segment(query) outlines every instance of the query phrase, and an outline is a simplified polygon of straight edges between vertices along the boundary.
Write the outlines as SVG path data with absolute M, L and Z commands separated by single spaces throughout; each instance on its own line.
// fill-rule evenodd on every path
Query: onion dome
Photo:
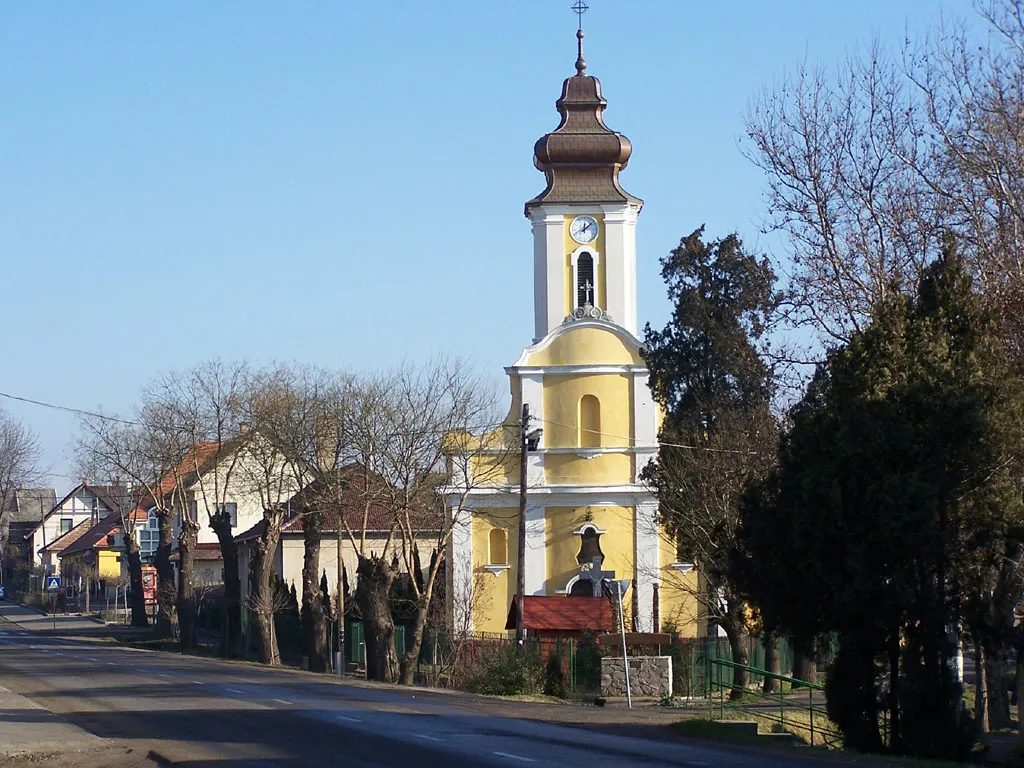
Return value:
M 632 150 L 631 142 L 624 136 L 609 129 L 604 123 L 602 116 L 608 102 L 602 97 L 600 80 L 585 74 L 587 66 L 582 51 L 583 31 L 577 31 L 579 50 L 576 66 L 577 74 L 564 80 L 561 96 L 555 104 L 562 118 L 559 126 L 536 142 L 534 149 L 534 164 L 546 176 L 547 189 L 526 204 L 527 216 L 532 207 L 546 203 L 625 203 L 642 205 L 642 201 L 626 192 L 619 184 L 619 171 L 627 166 Z

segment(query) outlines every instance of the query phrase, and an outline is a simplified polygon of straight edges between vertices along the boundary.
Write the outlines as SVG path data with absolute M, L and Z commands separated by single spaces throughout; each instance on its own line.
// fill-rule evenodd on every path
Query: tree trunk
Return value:
M 781 660 L 779 654 L 778 642 L 775 634 L 769 631 L 765 631 L 763 635 L 762 642 L 764 649 L 764 655 L 765 659 L 764 664 L 765 670 L 776 675 L 781 675 Z M 781 688 L 781 683 L 777 678 L 765 677 L 763 684 L 763 693 L 767 694 L 772 693 L 778 693 Z
M 813 647 L 803 647 L 795 644 L 794 651 L 793 678 L 806 682 L 817 683 L 817 672 L 816 653 Z
M 280 539 L 281 513 L 274 511 L 266 511 L 264 517 L 266 527 L 254 546 L 254 587 L 257 592 L 253 596 L 253 614 L 260 639 L 260 651 L 262 663 L 272 666 L 280 666 L 280 656 L 274 626 L 274 618 L 276 610 L 274 588 L 274 563 Z
M 729 642 L 732 655 L 732 661 L 739 665 L 749 666 L 749 653 L 746 641 L 746 637 L 742 631 L 740 622 L 730 615 L 720 619 L 720 624 L 725 632 Z M 729 699 L 738 699 L 742 696 L 749 683 L 749 674 L 747 670 L 736 667 L 733 671 L 733 681 Z
M 148 627 L 149 623 L 146 611 L 145 598 L 143 588 L 141 554 L 138 545 L 130 534 L 125 534 L 125 544 L 131 593 L 131 625 L 137 627 Z
M 899 678 L 900 666 L 900 634 L 898 625 L 890 632 L 888 652 L 889 662 L 889 718 L 888 745 L 890 752 L 899 754 L 902 749 L 901 722 L 899 700 L 899 694 L 900 682 Z
M 179 580 L 178 599 L 179 645 L 183 653 L 195 650 L 196 635 L 195 631 L 196 617 L 194 571 L 194 553 L 197 536 L 197 532 L 191 521 L 183 520 L 182 530 L 179 536 Z
M 302 516 L 304 543 L 302 606 L 303 625 L 307 635 L 306 640 L 309 671 L 315 672 L 327 672 L 329 664 L 329 650 L 327 644 L 327 622 L 321 594 L 319 577 L 322 521 L 322 515 L 316 511 Z
M 407 634 L 406 643 L 406 652 L 401 660 L 400 681 L 401 685 L 413 685 L 416 670 L 423 640 L 425 628 L 431 617 L 431 608 L 434 603 L 434 589 L 439 583 L 439 579 L 444 577 L 444 550 L 435 550 L 431 557 L 429 570 L 426 582 L 421 591 L 419 604 L 416 609 L 411 635 Z M 415 559 L 417 570 L 420 564 L 418 553 Z
M 1016 685 L 1018 716 L 1018 731 L 1019 735 L 1018 754 L 1021 746 L 1024 746 L 1024 716 L 1020 713 L 1024 712 L 1024 654 L 1022 654 L 1022 649 L 1018 649 L 1016 665 Z
M 168 638 L 173 636 L 174 615 L 176 611 L 177 590 L 174 578 L 174 572 L 170 559 L 173 537 L 171 510 L 163 509 L 158 511 L 159 531 L 159 539 L 154 562 L 157 572 L 157 612 L 156 623 L 157 637 Z
M 1005 646 L 985 648 L 984 673 L 988 698 L 988 716 L 990 730 L 1004 730 L 1010 727 L 1010 718 L 1007 669 L 1008 655 Z
M 210 516 L 211 525 L 218 537 L 223 563 L 224 589 L 224 598 L 221 634 L 220 656 L 233 657 L 237 655 L 241 625 L 241 585 L 239 571 L 237 544 L 234 540 L 229 517 L 226 513 Z
M 367 678 L 390 683 L 396 682 L 399 674 L 399 664 L 394 643 L 394 625 L 389 600 L 389 596 L 392 584 L 397 575 L 397 568 L 389 565 L 385 559 L 372 553 L 368 558 L 360 554 L 357 569 L 358 582 L 357 593 L 365 629 Z
M 980 737 L 989 731 L 989 724 L 986 679 L 984 672 L 985 664 L 985 654 L 981 643 L 976 641 L 975 646 L 975 719 L 976 733 Z

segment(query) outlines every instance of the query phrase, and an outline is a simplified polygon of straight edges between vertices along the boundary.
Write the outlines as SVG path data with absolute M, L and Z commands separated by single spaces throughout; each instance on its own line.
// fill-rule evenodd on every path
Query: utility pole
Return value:
M 528 441 L 527 432 L 529 424 L 529 405 L 524 402 L 522 409 L 522 413 L 520 429 L 520 486 L 518 540 L 517 545 L 517 587 L 516 610 L 516 636 L 517 644 L 521 646 L 525 638 L 524 617 L 525 577 L 527 486 L 528 464 Z

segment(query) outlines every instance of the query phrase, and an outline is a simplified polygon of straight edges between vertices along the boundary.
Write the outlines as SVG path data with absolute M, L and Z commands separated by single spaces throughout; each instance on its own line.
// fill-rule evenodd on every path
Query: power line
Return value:
M 100 419 L 132 426 L 142 426 L 139 422 L 132 421 L 106 415 L 99 413 L 71 407 L 46 402 L 29 398 L 18 396 L 3 392 L 0 392 L 0 396 L 12 400 L 61 411 Z

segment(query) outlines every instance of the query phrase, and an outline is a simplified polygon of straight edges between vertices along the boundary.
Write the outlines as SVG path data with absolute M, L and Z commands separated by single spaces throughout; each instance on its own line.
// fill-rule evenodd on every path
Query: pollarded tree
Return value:
M 658 460 L 646 470 L 646 479 L 657 492 L 662 527 L 671 534 L 680 557 L 696 564 L 702 583 L 694 594 L 706 615 L 725 630 L 736 661 L 746 662 L 745 608 L 728 577 L 728 558 L 739 516 L 740 501 L 749 484 L 761 478 L 774 461 L 777 425 L 771 411 L 774 380 L 758 349 L 779 300 L 774 288 L 774 273 L 766 261 L 745 253 L 737 235 L 705 244 L 702 227 L 687 237 L 662 262 L 662 273 L 674 308 L 671 322 L 660 332 L 646 326 L 644 358 L 650 370 L 653 394 L 666 411 Z M 735 670 L 736 694 L 745 684 L 745 672 Z

